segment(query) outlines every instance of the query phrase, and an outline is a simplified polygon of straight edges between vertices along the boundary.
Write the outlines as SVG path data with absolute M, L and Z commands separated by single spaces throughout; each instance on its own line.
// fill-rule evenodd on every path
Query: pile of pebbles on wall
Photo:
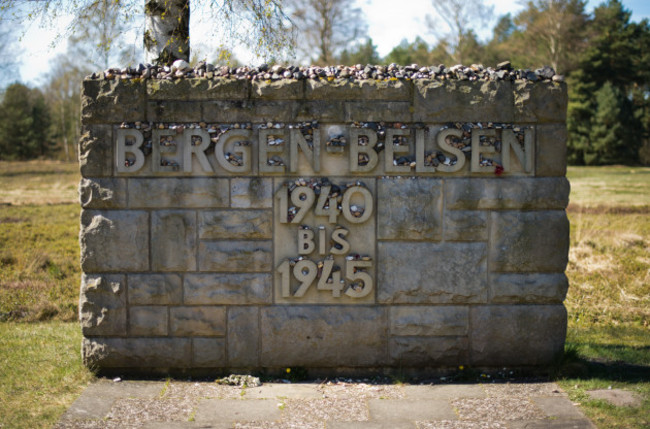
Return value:
M 184 60 L 177 60 L 170 66 L 156 66 L 149 64 L 140 64 L 136 67 L 110 68 L 102 72 L 93 73 L 89 79 L 165 79 L 194 78 L 228 78 L 253 80 L 308 79 L 350 79 L 365 80 L 369 79 L 380 80 L 409 79 L 464 80 L 526 80 L 534 82 L 548 80 L 559 82 L 564 81 L 564 76 L 556 74 L 552 68 L 547 66 L 534 70 L 513 69 L 509 61 L 502 62 L 494 68 L 476 64 L 470 66 L 456 65 L 447 68 L 443 65 L 433 66 L 422 66 L 415 64 L 404 66 L 395 64 L 383 65 L 324 66 L 291 66 L 263 64 L 257 67 L 247 66 L 232 68 L 225 66 L 217 66 L 201 61 L 194 67 Z

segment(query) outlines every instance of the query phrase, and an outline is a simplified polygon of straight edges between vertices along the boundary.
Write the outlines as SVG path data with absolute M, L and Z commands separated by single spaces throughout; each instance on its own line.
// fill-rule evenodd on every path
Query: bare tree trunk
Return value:
M 156 64 L 170 64 L 177 59 L 189 60 L 190 55 L 189 42 L 189 21 L 190 17 L 189 0 L 145 0 L 145 30 L 144 35 L 145 61 Z

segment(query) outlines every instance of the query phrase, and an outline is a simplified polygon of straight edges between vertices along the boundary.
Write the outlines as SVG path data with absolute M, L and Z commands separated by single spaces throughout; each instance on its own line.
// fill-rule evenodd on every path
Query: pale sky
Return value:
M 432 0 L 357 0 L 358 5 L 365 14 L 369 34 L 377 48 L 379 55 L 385 56 L 404 39 L 412 42 L 418 35 L 430 44 L 436 43 L 436 36 L 432 34 L 426 24 L 425 18 L 427 14 L 435 15 L 431 4 Z M 50 28 L 44 30 L 33 24 L 19 42 L 20 60 L 19 72 L 21 81 L 36 86 L 45 83 L 43 76 L 49 69 L 51 60 L 59 53 L 65 52 L 66 48 L 65 38 L 53 47 L 51 46 L 59 29 L 65 28 L 67 22 L 63 21 Z M 515 15 L 523 8 L 519 0 L 485 0 L 485 4 L 494 6 L 494 14 L 495 18 L 508 13 Z M 650 18 L 650 0 L 623 0 L 624 7 L 632 11 L 632 21 L 639 21 L 644 18 Z M 474 29 L 481 40 L 488 40 L 495 22 L 481 29 Z M 236 55 L 241 61 L 254 64 L 260 62 L 254 58 L 247 58 L 245 52 L 235 50 Z M 606 0 L 589 0 L 587 11 Z M 194 43 L 199 47 L 200 37 L 193 32 L 191 36 Z M 201 24 L 194 17 L 191 21 L 192 28 Z

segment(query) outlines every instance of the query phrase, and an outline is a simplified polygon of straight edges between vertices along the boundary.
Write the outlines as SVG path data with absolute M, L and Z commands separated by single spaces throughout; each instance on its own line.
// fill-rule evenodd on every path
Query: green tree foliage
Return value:
M 340 64 L 350 65 L 355 64 L 378 64 L 383 61 L 377 52 L 376 47 L 373 43 L 372 39 L 368 38 L 366 42 L 358 45 L 354 48 L 349 50 L 345 49 L 341 53 L 338 60 Z
M 398 46 L 394 47 L 385 59 L 385 63 L 408 64 L 413 64 L 428 65 L 433 64 L 433 54 L 428 45 L 423 39 L 418 36 L 411 44 L 405 39 L 402 40 Z M 446 62 L 443 60 L 452 60 L 445 51 L 446 58 L 439 62 Z
M 650 28 L 646 19 L 640 23 L 630 22 L 630 14 L 618 0 L 611 0 L 594 9 L 594 17 L 588 28 L 589 34 L 588 46 L 579 57 L 579 67 L 570 77 L 570 93 L 567 124 L 569 133 L 568 150 L 570 162 L 576 164 L 636 163 L 639 159 L 639 149 L 648 135 L 649 126 L 647 116 L 650 79 L 648 75 Z M 621 126 L 625 129 L 615 132 L 617 139 L 604 135 L 602 130 L 595 132 L 593 127 L 604 121 L 606 115 L 612 116 L 607 121 L 610 127 Z
M 0 159 L 11 160 L 24 160 L 48 155 L 52 148 L 52 141 L 49 134 L 50 132 L 51 120 L 49 108 L 41 91 L 37 89 L 32 89 L 20 83 L 15 83 L 7 86 L 0 108 Z

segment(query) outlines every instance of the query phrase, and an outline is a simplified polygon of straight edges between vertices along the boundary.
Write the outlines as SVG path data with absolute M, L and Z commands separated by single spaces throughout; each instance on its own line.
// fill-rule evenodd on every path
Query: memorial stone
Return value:
M 371 79 L 320 77 L 276 80 L 229 76 L 146 79 L 136 76 L 108 79 L 96 75 L 83 81 L 83 135 L 80 142 L 81 184 L 81 288 L 82 356 L 86 365 L 106 372 L 171 373 L 281 372 L 288 367 L 304 367 L 308 372 L 336 374 L 442 370 L 459 367 L 537 367 L 551 364 L 563 351 L 566 329 L 565 293 L 569 227 L 565 211 L 569 196 L 565 155 L 566 84 L 549 80 L 533 81 L 513 79 Z

